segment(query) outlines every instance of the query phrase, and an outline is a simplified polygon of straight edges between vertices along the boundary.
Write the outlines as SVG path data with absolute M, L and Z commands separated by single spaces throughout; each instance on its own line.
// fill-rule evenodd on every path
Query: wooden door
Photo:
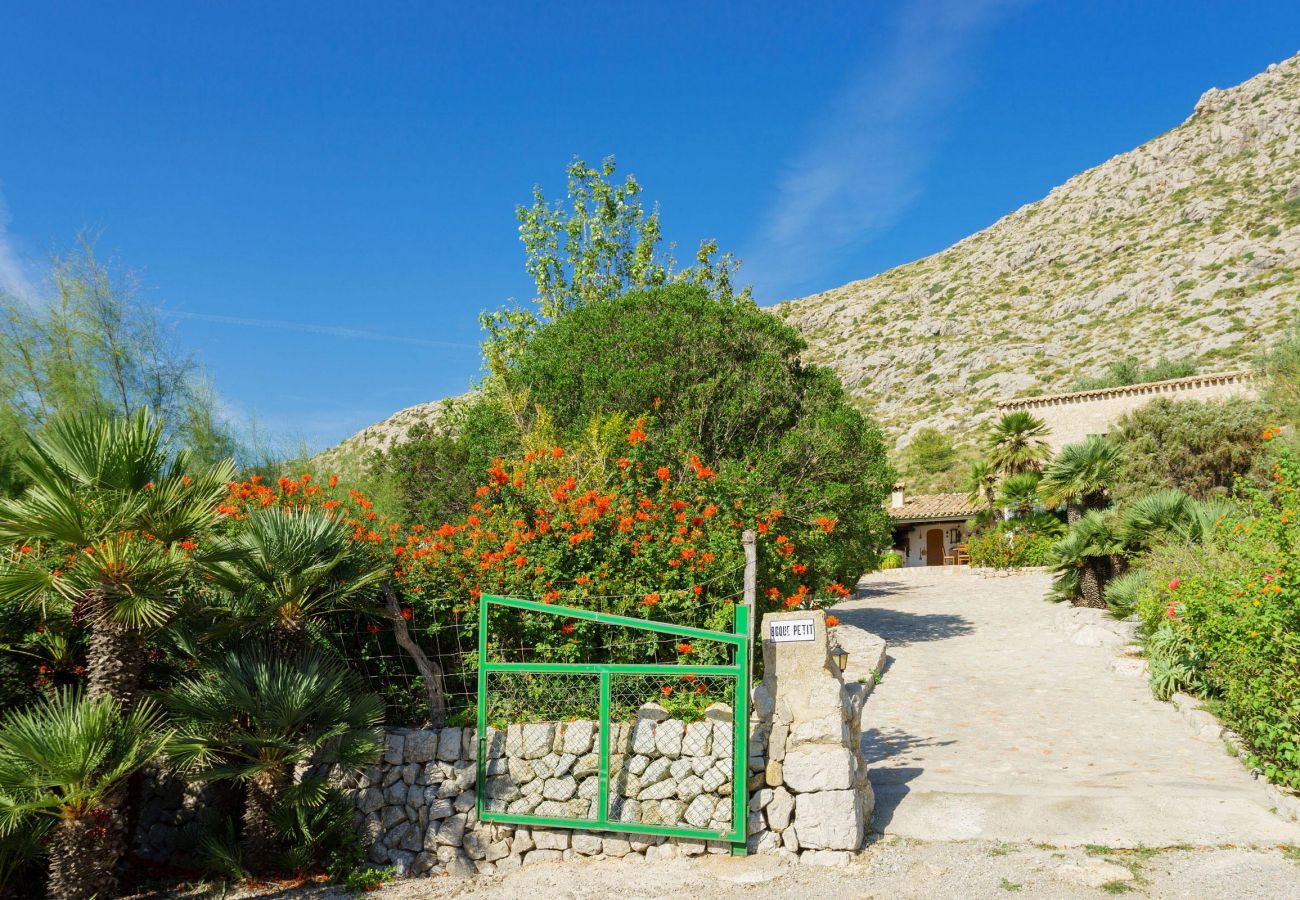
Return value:
M 928 565 L 942 565 L 944 560 L 944 552 L 945 548 L 944 533 L 941 528 L 934 528 L 927 531 L 926 536 L 926 553 Z

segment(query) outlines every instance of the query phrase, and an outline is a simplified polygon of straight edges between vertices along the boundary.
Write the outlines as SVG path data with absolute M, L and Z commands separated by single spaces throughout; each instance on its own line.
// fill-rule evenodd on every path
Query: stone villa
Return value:
M 976 515 L 978 510 L 962 493 L 929 494 L 907 497 L 902 483 L 895 485 L 888 510 L 893 528 L 893 550 L 901 556 L 905 567 L 943 565 L 946 556 L 954 560 L 957 546 L 965 543 L 970 533 L 966 521 Z

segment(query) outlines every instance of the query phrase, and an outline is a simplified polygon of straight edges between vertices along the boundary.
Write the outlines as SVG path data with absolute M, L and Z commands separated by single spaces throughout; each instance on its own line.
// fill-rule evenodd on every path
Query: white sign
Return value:
M 812 618 L 806 619 L 789 619 L 769 622 L 768 640 L 772 642 L 788 642 L 811 641 L 815 640 L 815 624 Z

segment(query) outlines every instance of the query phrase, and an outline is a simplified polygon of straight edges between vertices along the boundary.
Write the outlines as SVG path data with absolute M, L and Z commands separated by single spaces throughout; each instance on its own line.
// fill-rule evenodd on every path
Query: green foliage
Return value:
M 263 773 L 283 773 L 302 763 L 333 763 L 347 769 L 372 764 L 382 748 L 378 727 L 382 721 L 382 706 L 357 678 L 338 663 L 310 650 L 286 655 L 269 647 L 254 645 L 221 656 L 201 673 L 179 681 L 166 691 L 163 702 L 181 730 L 170 751 L 177 764 L 194 778 L 249 780 Z
M 1231 488 L 1235 475 L 1249 472 L 1263 443 L 1263 432 L 1270 424 L 1270 415 L 1262 404 L 1238 398 L 1214 402 L 1180 401 L 1158 398 L 1119 419 L 1111 438 L 1120 451 L 1121 469 L 1116 492 L 1121 497 L 1135 497 L 1165 488 L 1176 488 L 1199 500 L 1223 495 Z
M 534 434 L 570 448 L 608 445 L 610 425 L 653 413 L 658 443 L 676 453 L 675 470 L 691 452 L 719 470 L 735 464 L 753 493 L 803 522 L 826 516 L 840 522 L 832 537 L 818 545 L 822 567 L 848 579 L 871 567 L 888 526 L 881 505 L 891 477 L 879 431 L 851 405 L 831 371 L 801 363 L 799 356 L 805 345 L 795 330 L 744 300 L 715 300 L 697 285 L 671 285 L 576 307 L 535 332 L 490 390 L 470 401 L 458 422 L 467 428 L 425 435 L 391 453 L 382 465 L 398 477 L 407 510 L 422 512 L 425 522 L 453 521 L 469 512 L 473 487 L 495 458 L 511 456 Z
M 350 876 L 366 858 L 354 823 L 355 805 L 349 796 L 336 787 L 317 790 L 288 792 L 282 805 L 273 813 L 273 822 L 280 844 L 285 848 L 280 866 L 285 871 L 296 872 L 324 870 L 335 880 L 343 880 Z
M 113 699 L 84 700 L 76 689 L 66 688 L 30 706 L 10 711 L 0 722 L 0 837 L 30 826 L 30 817 L 47 817 L 52 820 L 83 819 L 92 816 L 116 789 L 168 748 L 173 732 L 166 726 L 156 706 L 143 700 L 127 713 Z
M 934 474 L 949 471 L 957 464 L 958 458 L 956 449 L 950 436 L 932 427 L 926 427 L 917 431 L 904 452 L 907 464 L 925 473 Z
M 1203 674 L 1208 660 L 1205 652 L 1194 644 L 1186 634 L 1169 623 L 1163 623 L 1145 640 L 1145 649 L 1148 661 L 1149 682 L 1153 693 L 1158 699 L 1167 700 L 1175 693 L 1188 692 L 1203 696 L 1210 687 Z
M 162 444 L 162 426 L 144 409 L 125 419 L 84 416 L 59 420 L 30 441 L 21 464 L 30 486 L 20 498 L 0 501 L 0 539 L 30 548 L 0 568 L 0 599 L 23 605 L 59 608 L 91 595 L 114 623 L 133 629 L 157 628 L 164 624 L 181 601 L 179 590 L 194 567 L 224 558 L 224 548 L 192 552 L 191 543 L 217 525 L 218 507 L 234 469 L 227 463 L 192 471 L 191 458 L 185 451 L 169 455 Z M 50 565 L 57 557 L 66 559 L 61 566 Z
M 246 640 L 250 632 L 275 633 L 283 637 L 305 637 L 308 628 L 339 612 L 367 608 L 389 568 L 353 540 L 353 529 L 323 509 L 307 508 L 290 509 L 257 508 L 239 522 L 231 542 L 238 555 L 213 567 L 214 582 L 228 591 L 222 600 L 213 604 L 217 621 L 214 631 L 236 630 Z
M 9 464 L 19 435 L 37 432 L 58 418 L 85 414 L 129 416 L 146 407 L 155 411 L 169 424 L 168 441 L 188 448 L 197 460 L 210 464 L 235 455 L 238 448 L 234 436 L 217 415 L 215 394 L 193 359 L 174 344 L 159 321 L 154 307 L 139 300 L 134 276 L 98 259 L 89 240 L 82 239 L 76 252 L 54 263 L 50 278 L 54 293 L 48 304 L 0 294 L 0 491 L 16 491 Z
M 1220 510 L 1203 542 L 1195 546 L 1177 538 L 1156 544 L 1142 562 L 1150 577 L 1146 589 L 1139 591 L 1138 610 L 1147 631 L 1154 689 L 1160 694 L 1182 689 L 1214 700 L 1216 712 L 1246 740 L 1253 760 L 1273 782 L 1300 788 L 1300 613 L 1300 581 L 1294 563 L 1300 544 L 1300 461 L 1285 447 L 1275 453 L 1270 490 L 1239 482 L 1241 499 L 1233 510 Z
M 989 510 L 994 510 L 998 494 L 999 473 L 985 460 L 979 459 L 971 462 L 965 483 L 968 501 L 973 505 L 980 505 L 987 506 Z
M 880 559 L 879 566 L 879 570 L 889 570 L 901 568 L 903 565 L 902 557 L 898 553 L 890 552 L 882 555 Z
M 1045 502 L 1052 506 L 1065 505 L 1075 509 L 1096 509 L 1104 505 L 1108 491 L 1114 486 L 1119 472 L 1119 451 L 1112 443 L 1099 436 L 1090 436 L 1083 441 L 1065 446 L 1045 467 L 1040 488 Z
M 347 889 L 356 893 L 368 893 L 376 890 L 397 877 L 397 867 L 375 868 L 369 867 L 348 872 L 343 880 Z
M 1098 377 L 1080 379 L 1071 387 L 1071 391 L 1084 391 L 1120 387 L 1186 377 L 1196 374 L 1197 368 L 1196 364 L 1189 360 L 1172 360 L 1163 358 L 1148 366 L 1144 366 L 1134 357 L 1129 357 L 1111 364 L 1106 374 Z
M 1012 509 L 1018 518 L 1024 518 L 1030 514 L 1039 501 L 1039 484 L 1041 477 L 1036 471 L 1027 471 L 1010 475 L 1002 481 L 999 502 L 1003 507 Z
M 1064 525 L 1054 516 L 1043 512 L 1020 519 L 996 523 L 990 527 L 979 529 L 970 537 L 968 544 L 972 565 L 1004 569 L 1047 565 L 1049 560 L 1051 548 L 1064 530 Z
M 1300 424 L 1300 321 L 1297 321 L 1269 350 L 1261 354 L 1256 362 L 1255 369 L 1262 400 L 1277 418 L 1274 424 Z
M 525 247 L 527 272 L 536 283 L 538 314 L 522 309 L 501 310 L 481 317 L 488 336 L 484 349 L 490 371 L 497 373 L 517 358 L 537 327 L 575 309 L 613 299 L 625 293 L 680 282 L 697 285 L 718 300 L 749 299 L 750 289 L 735 293 L 733 279 L 740 262 L 727 253 L 719 254 L 716 240 L 701 241 L 694 266 L 678 271 L 671 255 L 659 249 L 663 239 L 657 205 L 648 215 L 640 199 L 642 188 L 633 176 L 628 175 L 620 186 L 612 181 L 617 167 L 611 155 L 596 170 L 577 158 L 568 167 L 568 209 L 562 200 L 549 204 L 539 186 L 534 188 L 532 206 L 517 208 L 520 238 Z
M 1123 618 L 1133 614 L 1136 610 L 1141 592 L 1148 588 L 1150 577 L 1143 569 L 1133 569 L 1107 582 L 1104 588 L 1104 596 L 1107 605 L 1116 616 Z
M 469 514 L 475 487 L 481 482 L 482 474 L 496 458 L 517 454 L 521 440 L 519 423 L 510 413 L 498 392 L 481 391 L 454 401 L 436 423 L 418 425 L 409 432 L 408 438 L 377 457 L 372 468 L 375 479 L 392 487 L 400 519 L 410 522 L 439 523 L 459 519 Z
M 1050 431 L 1042 420 L 1025 411 L 1013 411 L 1004 414 L 992 424 L 985 439 L 987 458 L 990 467 L 1003 476 L 1038 470 L 1050 454 L 1050 449 L 1043 439 Z

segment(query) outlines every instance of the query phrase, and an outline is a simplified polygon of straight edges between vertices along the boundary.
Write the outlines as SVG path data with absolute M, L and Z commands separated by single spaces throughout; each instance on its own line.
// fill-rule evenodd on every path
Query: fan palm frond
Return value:
M 1053 506 L 1062 505 L 1092 507 L 1115 483 L 1119 470 L 1119 449 L 1103 437 L 1093 435 L 1081 442 L 1065 446 L 1044 468 L 1041 490 L 1046 502 Z

